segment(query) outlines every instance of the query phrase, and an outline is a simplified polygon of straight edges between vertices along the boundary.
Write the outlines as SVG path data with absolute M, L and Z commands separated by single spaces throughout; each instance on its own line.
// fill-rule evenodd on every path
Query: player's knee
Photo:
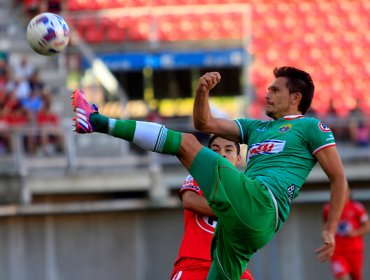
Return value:
M 201 149 L 203 147 L 201 144 L 193 134 L 187 133 L 182 133 L 181 145 L 180 148 L 179 152 L 177 156 L 187 169 L 188 168 L 189 168 L 192 162 L 196 155 Z
M 195 150 L 196 152 L 200 150 L 202 146 L 198 140 L 193 134 L 189 133 L 183 133 L 182 136 L 181 147 L 180 151 L 181 150 L 187 154 L 189 153 L 193 153 Z

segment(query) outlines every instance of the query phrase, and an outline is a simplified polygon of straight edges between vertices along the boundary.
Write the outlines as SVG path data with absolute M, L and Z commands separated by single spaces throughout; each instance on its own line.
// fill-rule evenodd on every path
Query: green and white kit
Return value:
M 212 247 L 213 265 L 207 279 L 238 279 L 246 267 L 253 253 L 267 244 L 275 232 L 281 227 L 288 217 L 291 203 L 298 193 L 316 162 L 315 154 L 325 148 L 335 145 L 335 139 L 329 128 L 322 122 L 314 118 L 307 118 L 300 115 L 296 115 L 269 121 L 242 119 L 235 120 L 240 130 L 240 143 L 248 144 L 247 165 L 244 173 L 218 154 L 206 148 L 202 149 L 195 158 L 189 171 L 198 183 L 206 197 L 212 209 L 218 218 L 218 222 Z

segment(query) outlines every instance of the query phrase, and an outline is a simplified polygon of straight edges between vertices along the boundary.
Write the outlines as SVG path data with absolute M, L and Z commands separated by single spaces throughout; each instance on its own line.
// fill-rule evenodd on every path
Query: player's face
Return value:
M 221 138 L 217 137 L 212 143 L 210 147 L 210 149 L 214 151 L 230 161 L 234 166 L 237 166 L 240 161 L 241 157 L 241 156 L 237 154 L 237 149 L 234 143 L 234 142 Z
M 287 78 L 283 77 L 279 77 L 273 81 L 271 85 L 268 87 L 268 91 L 265 97 L 266 101 L 266 115 L 270 117 L 275 119 L 290 115 L 299 113 L 295 110 L 292 111 L 293 108 L 298 109 L 291 104 L 296 104 L 296 101 L 292 102 L 295 97 L 295 94 L 290 94 L 288 89 L 286 85 L 287 83 Z

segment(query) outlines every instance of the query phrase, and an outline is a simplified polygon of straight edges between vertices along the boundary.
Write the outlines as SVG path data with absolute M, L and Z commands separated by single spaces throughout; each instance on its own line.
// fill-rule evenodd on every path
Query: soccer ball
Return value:
M 63 51 L 68 44 L 70 37 L 70 33 L 69 28 L 67 24 L 62 17 L 56 14 L 50 13 L 42 13 L 32 18 L 28 25 L 27 30 L 27 40 L 30 46 L 33 50 L 39 54 L 47 56 L 55 55 Z

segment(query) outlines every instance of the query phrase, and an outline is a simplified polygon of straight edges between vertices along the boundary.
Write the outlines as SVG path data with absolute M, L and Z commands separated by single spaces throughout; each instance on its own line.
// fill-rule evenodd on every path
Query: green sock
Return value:
M 108 124 L 109 118 L 98 113 L 95 113 L 91 114 L 89 119 L 94 129 L 94 132 L 107 133 L 108 133 Z
M 160 153 L 176 155 L 180 148 L 181 145 L 182 133 L 167 129 L 165 126 L 155 123 L 130 120 L 120 120 L 108 118 L 102 115 L 95 113 L 90 116 L 90 120 L 94 128 L 94 131 L 109 134 L 115 137 L 123 139 L 133 143 L 143 149 Z

